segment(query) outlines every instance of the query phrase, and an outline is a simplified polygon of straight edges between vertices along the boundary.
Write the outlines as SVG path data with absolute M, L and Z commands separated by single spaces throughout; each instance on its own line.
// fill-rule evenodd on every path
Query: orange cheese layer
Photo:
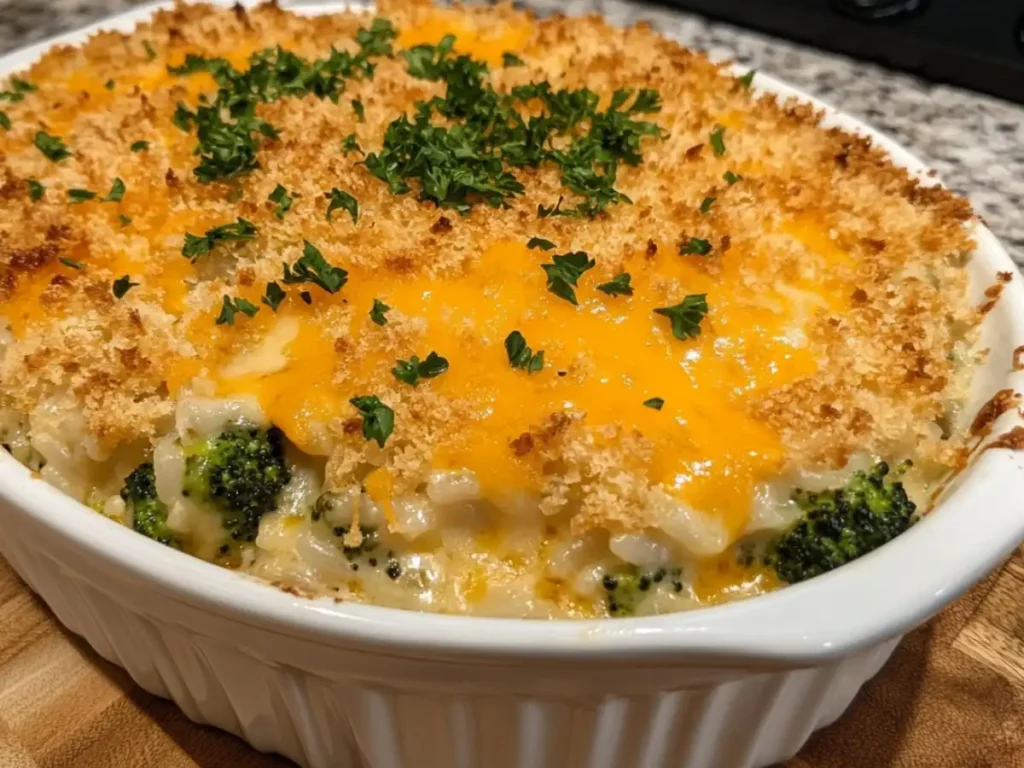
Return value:
M 746 522 L 755 483 L 775 474 L 784 454 L 777 436 L 745 414 L 749 398 L 815 371 L 815 362 L 801 343 L 799 331 L 816 309 L 840 307 L 850 287 L 829 283 L 828 267 L 849 259 L 814 222 L 793 221 L 779 231 L 816 254 L 819 276 L 779 285 L 769 247 L 735 248 L 715 257 L 722 268 L 712 276 L 698 256 L 678 256 L 672 243 L 663 243 L 653 258 L 637 252 L 622 267 L 633 276 L 633 297 L 611 297 L 595 290 L 599 274 L 610 277 L 602 265 L 580 278 L 578 307 L 548 292 L 542 265 L 553 254 L 525 248 L 525 239 L 500 243 L 485 252 L 461 274 L 443 279 L 386 276 L 350 269 L 348 285 L 335 297 L 318 292 L 312 308 L 290 299 L 275 316 L 265 308 L 255 319 L 240 318 L 234 328 L 214 327 L 209 317 L 188 332 L 200 351 L 200 362 L 184 361 L 168 378 L 174 392 L 198 374 L 214 378 L 221 394 L 255 394 L 267 414 L 300 448 L 317 453 L 316 424 L 354 415 L 347 399 L 374 391 L 374 383 L 386 380 L 396 360 L 379 354 L 361 357 L 347 373 L 344 390 L 333 382 L 339 359 L 318 319 L 344 305 L 351 309 L 351 335 L 357 340 L 381 332 L 368 318 L 373 299 L 380 299 L 403 315 L 425 321 L 420 358 L 433 350 L 450 360 L 449 372 L 422 385 L 474 404 L 481 418 L 442 439 L 434 460 L 437 467 L 472 469 L 487 493 L 540 487 L 541 467 L 512 455 L 508 443 L 555 412 L 583 412 L 589 425 L 620 425 L 640 431 L 655 446 L 652 481 L 722 521 L 736 535 Z M 466 29 L 441 12 L 423 26 L 403 31 L 398 42 L 403 48 L 457 34 L 457 50 L 497 64 L 503 52 L 522 48 L 530 28 Z M 200 211 L 167 214 L 166 192 L 154 188 L 151 195 L 138 189 L 121 205 L 103 204 L 113 219 L 121 212 L 133 217 L 132 233 L 153 243 L 223 222 L 206 221 Z M 160 291 L 166 311 L 180 312 L 195 268 L 183 257 L 157 267 L 139 263 L 114 248 L 89 255 L 90 264 L 143 278 L 142 291 Z M 710 309 L 696 340 L 673 338 L 668 320 L 652 310 L 705 292 Z M 42 313 L 38 299 L 51 274 L 35 275 L 5 312 L 17 334 Z M 276 333 L 284 363 L 273 370 L 238 373 L 224 366 Z M 545 351 L 545 369 L 532 375 L 510 368 L 502 342 L 511 330 L 519 330 L 533 349 Z M 102 108 L 106 87 L 76 74 L 73 85 L 94 97 L 88 108 Z M 166 62 L 159 60 L 144 80 L 119 83 L 117 87 L 167 85 Z M 186 102 L 214 89 L 206 75 L 181 80 Z M 375 496 L 390 496 L 390 481 L 383 474 L 372 483 Z M 675 285 L 672 301 L 656 299 L 665 280 Z M 250 51 L 225 53 L 239 67 Z M 665 399 L 661 411 L 642 405 L 649 398 Z M 742 115 L 723 115 L 723 124 L 739 126 Z M 236 291 L 258 304 L 258 289 Z M 70 115 L 53 117 L 57 132 Z M 175 149 L 192 151 L 175 135 Z M 326 252 L 330 262 L 348 267 Z
M 374 391 L 375 382 L 386 381 L 396 359 L 372 353 L 348 364 L 344 389 L 332 383 L 332 373 L 339 360 L 317 319 L 345 302 L 351 311 L 351 334 L 355 340 L 382 332 L 368 317 L 374 299 L 380 299 L 399 313 L 425 322 L 419 357 L 434 351 L 450 360 L 450 371 L 423 385 L 474 404 L 481 419 L 446 436 L 434 461 L 439 468 L 467 468 L 475 472 L 487 493 L 540 486 L 540 467 L 511 453 L 507 443 L 538 424 L 550 412 L 585 412 L 588 425 L 620 424 L 637 429 L 655 444 L 653 479 L 697 507 L 722 518 L 734 533 L 745 525 L 754 484 L 777 471 L 783 452 L 776 435 L 745 415 L 744 402 L 752 396 L 812 372 L 815 364 L 796 333 L 813 310 L 843 301 L 840 286 L 798 284 L 780 301 L 781 293 L 749 291 L 750 265 L 763 265 L 765 285 L 772 283 L 770 253 L 733 251 L 721 256 L 722 270 L 712 278 L 696 256 L 680 257 L 664 246 L 653 259 L 638 253 L 623 266 L 633 276 L 634 296 L 611 297 L 595 290 L 597 268 L 579 279 L 577 307 L 548 292 L 542 265 L 551 255 L 510 240 L 488 250 L 460 276 L 443 279 L 383 277 L 353 270 L 342 293 L 329 297 L 319 292 L 313 307 L 287 301 L 276 316 L 265 311 L 247 323 L 244 332 L 204 329 L 194 340 L 207 346 L 208 374 L 218 379 L 222 394 L 255 393 L 268 415 L 298 446 L 317 452 L 310 426 L 352 414 L 348 397 Z M 660 304 L 653 283 L 668 280 L 678 286 L 677 302 L 689 293 L 707 293 L 710 310 L 697 340 L 674 339 L 667 319 L 652 313 Z M 256 349 L 275 333 L 288 363 L 270 374 L 224 375 L 223 363 Z M 511 330 L 519 330 L 533 349 L 545 351 L 545 369 L 532 375 L 509 367 L 503 342 Z M 845 257 L 840 251 L 822 249 L 821 264 Z M 665 399 L 660 412 L 642 404 L 651 397 Z M 814 242 L 821 234 L 802 228 L 807 241 Z

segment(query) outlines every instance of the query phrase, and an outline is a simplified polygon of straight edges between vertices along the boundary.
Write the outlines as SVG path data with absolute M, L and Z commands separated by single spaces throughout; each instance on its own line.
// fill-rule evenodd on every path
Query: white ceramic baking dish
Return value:
M 926 620 L 1000 563 L 1024 537 L 1024 454 L 1004 450 L 983 451 L 928 518 L 886 547 L 838 571 L 760 598 L 705 610 L 650 618 L 552 622 L 454 617 L 297 598 L 241 575 L 170 550 L 106 519 L 38 480 L 5 453 L 0 452 L 0 551 L 69 629 L 85 638 L 103 657 L 125 668 L 143 689 L 174 700 L 190 718 L 234 732 L 261 750 L 279 752 L 310 768 L 742 768 L 765 765 L 794 754 L 813 730 L 839 718 L 863 683 L 880 669 L 903 633 Z M 973 410 L 999 389 L 1022 384 L 1023 374 L 1011 372 L 1012 351 L 1024 342 L 1024 286 L 1009 257 L 988 230 L 979 226 L 971 273 L 978 298 L 1000 270 L 1015 275 L 985 323 L 984 342 L 992 351 L 976 379 Z M 28 66 L 54 42 L 79 43 L 98 28 L 128 30 L 154 10 L 151 6 L 1 58 L 0 74 Z M 869 135 L 899 163 L 921 174 L 926 168 L 887 138 L 830 109 L 830 123 Z M 810 98 L 762 74 L 756 86 L 787 96 Z M 996 434 L 1023 421 L 1013 412 L 1000 421 Z M 312 12 L 340 9 L 337 3 L 306 6 Z

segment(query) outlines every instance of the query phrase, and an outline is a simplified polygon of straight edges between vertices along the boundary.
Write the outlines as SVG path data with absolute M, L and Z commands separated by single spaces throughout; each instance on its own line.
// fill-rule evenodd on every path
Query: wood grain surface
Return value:
M 932 622 L 907 637 L 884 670 L 860 693 L 849 712 L 836 724 L 818 734 L 785 768 L 1021 768 L 1024 764 L 1024 551 L 1019 551 L 1009 563 Z M 230 768 L 280 768 L 293 765 L 285 759 L 259 754 L 231 735 L 191 723 L 169 702 L 144 693 L 119 669 L 97 657 L 81 640 L 64 630 L 4 561 L 0 560 L 0 768 Z

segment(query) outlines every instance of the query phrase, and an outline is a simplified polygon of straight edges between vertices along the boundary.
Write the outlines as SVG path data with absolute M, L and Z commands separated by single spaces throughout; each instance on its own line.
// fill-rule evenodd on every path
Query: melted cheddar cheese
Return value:
M 199 137 L 173 120 L 176 111 L 213 103 L 220 84 L 208 71 L 172 74 L 193 55 L 224 59 L 239 72 L 277 45 L 309 62 L 342 51 L 348 56 L 371 18 L 348 13 L 306 19 L 267 5 L 249 13 L 181 5 L 128 36 L 100 35 L 83 48 L 52 51 L 26 74 L 35 91 L 2 107 L 13 127 L 0 133 L 0 299 L 12 335 L 0 368 L 0 405 L 28 415 L 45 406 L 74 412 L 96 455 L 143 454 L 167 434 L 176 405 L 198 393 L 219 398 L 251 397 L 333 493 L 356 489 L 393 535 L 439 473 L 470 474 L 480 505 L 506 513 L 524 498 L 546 527 L 530 541 L 492 519 L 468 530 L 464 553 L 447 553 L 459 574 L 445 599 L 470 612 L 527 579 L 531 597 L 568 615 L 601 614 L 602 602 L 542 563 L 569 539 L 597 563 L 615 536 L 645 536 L 685 560 L 688 600 L 710 604 L 775 588 L 778 580 L 764 569 L 740 565 L 731 546 L 750 532 L 759 492 L 809 467 L 835 469 L 855 454 L 915 453 L 937 466 L 955 466 L 958 446 L 936 435 L 953 377 L 952 345 L 978 319 L 963 305 L 963 265 L 948 257 L 970 250 L 966 205 L 943 190 L 924 190 L 861 139 L 820 127 L 813 109 L 753 94 L 722 69 L 642 28 L 614 30 L 595 19 L 539 21 L 509 9 L 435 9 L 415 2 L 382 5 L 397 30 L 395 56 L 377 55 L 368 73 L 350 76 L 329 99 L 310 93 L 268 98 L 253 113 L 275 133 L 256 135 L 254 168 L 207 184 L 195 175 Z M 445 83 L 411 76 L 400 52 L 450 36 L 456 53 L 487 64 L 487 84 L 505 97 L 523 84 L 547 81 L 553 90 L 590 88 L 605 109 L 617 89 L 654 88 L 664 104 L 648 117 L 658 129 L 639 140 L 640 162 L 620 164 L 615 187 L 630 198 L 589 219 L 536 215 L 571 192 L 551 163 L 511 170 L 524 188 L 495 208 L 479 202 L 461 214 L 420 198 L 417 186 L 397 193 L 367 169 L 393 121 L 445 92 Z M 340 291 L 288 284 L 281 271 L 300 257 L 306 240 L 348 276 Z M 576 306 L 550 291 L 542 264 L 580 250 L 596 263 L 578 279 Z M 383 446 L 365 437 L 352 398 L 369 394 L 393 409 L 396 427 Z M 702 294 L 710 307 L 695 338 L 675 338 L 669 319 L 654 312 Z M 253 238 L 220 242 L 196 259 L 181 256 L 185 234 L 198 236 L 241 219 L 254 224 Z M 410 386 L 392 375 L 397 362 L 433 352 L 449 361 L 445 373 Z M 541 371 L 512 368 L 503 342 L 513 330 L 545 358 Z M 697 517 L 713 544 L 689 545 L 666 519 Z M 35 147 L 39 132 L 62 139 L 72 156 L 54 163 Z M 283 542 L 306 534 L 307 526 L 285 516 L 265 524 Z M 625 272 L 631 276 L 632 295 L 606 295 L 596 287 Z M 341 191 L 358 201 L 358 216 L 327 209 L 327 198 Z M 437 557 L 438 541 L 427 536 L 410 545 L 413 559 Z M 247 300 L 255 311 L 223 321 L 224 300 Z M 263 299 L 273 280 L 288 296 L 275 310 Z M 680 252 L 691 237 L 707 241 L 706 255 Z M 110 284 L 124 275 L 137 284 L 119 299 Z M 103 200 L 116 178 L 127 187 L 122 201 Z M 346 589 L 359 600 L 377 588 L 355 580 Z M 390 307 L 384 326 L 370 319 L 375 301 Z M 271 197 L 280 185 L 293 202 L 278 212 Z M 94 199 L 73 205 L 70 189 L 91 189 Z M 535 235 L 553 242 L 552 251 L 526 247 Z M 29 200 L 29 181 L 45 185 L 42 199 Z M 503 66 L 512 52 L 523 64 Z

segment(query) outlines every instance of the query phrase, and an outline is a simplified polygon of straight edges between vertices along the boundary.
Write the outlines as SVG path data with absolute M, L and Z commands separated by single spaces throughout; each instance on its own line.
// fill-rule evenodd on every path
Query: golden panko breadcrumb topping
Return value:
M 20 411 L 80 413 L 96 456 L 167 432 L 176 400 L 204 378 L 223 396 L 250 393 L 297 447 L 327 459 L 328 488 L 362 483 L 381 502 L 422 489 L 435 469 L 472 469 L 490 499 L 514 489 L 535 493 L 546 513 L 574 507 L 573 529 L 638 530 L 654 523 L 656 490 L 717 515 L 734 535 L 743 529 L 755 484 L 805 466 L 842 466 L 852 454 L 914 455 L 939 466 L 955 466 L 964 444 L 946 429 L 955 392 L 956 350 L 981 317 L 966 301 L 969 205 L 945 189 L 923 186 L 864 138 L 821 125 L 822 114 L 804 102 L 779 100 L 643 26 L 617 30 L 596 16 L 535 18 L 508 6 L 442 9 L 419 3 L 388 2 L 377 12 L 398 34 L 393 40 L 366 13 L 296 16 L 268 3 L 250 11 L 180 4 L 129 34 L 99 33 L 82 47 L 59 47 L 6 86 L 11 96 L 0 104 L 10 129 L 0 129 L 0 296 L 11 333 L 0 367 L 1 402 Z M 418 103 L 445 99 L 447 84 L 430 69 L 463 53 L 487 65 L 482 81 L 528 120 L 550 113 L 534 86 L 597 94 L 580 130 L 599 112 L 643 123 L 634 146 L 600 150 L 618 154 L 613 202 L 565 216 L 584 201 L 553 159 L 503 168 L 522 188 L 491 201 L 481 194 L 460 207 L 438 207 L 416 179 L 389 183 L 379 163 L 387 136 L 404 113 L 414 123 Z M 355 56 L 341 81 L 277 92 L 240 118 L 218 96 L 217 57 L 238 74 L 253 66 L 250 57 L 275 46 L 308 62 Z M 236 173 L 203 179 L 203 111 L 215 102 L 221 124 L 251 119 L 253 153 Z M 571 152 L 571 133 L 553 135 L 546 152 Z M 465 118 L 452 109 L 433 122 L 454 131 Z M 640 94 L 653 91 L 659 106 L 627 112 Z

